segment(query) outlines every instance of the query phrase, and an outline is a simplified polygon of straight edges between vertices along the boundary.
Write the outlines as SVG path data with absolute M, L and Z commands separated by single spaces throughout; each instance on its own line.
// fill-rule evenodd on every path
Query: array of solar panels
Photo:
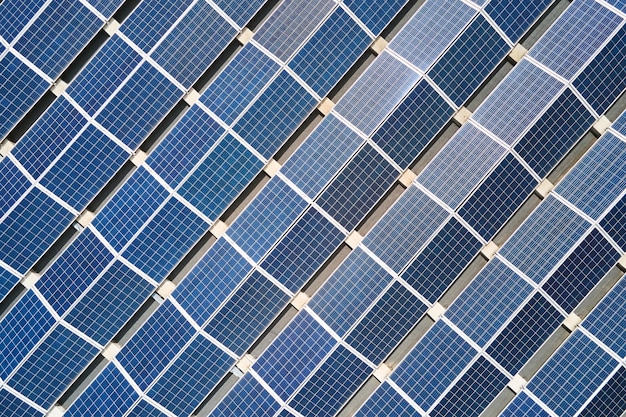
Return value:
M 69 415 L 191 415 L 271 323 L 453 117 L 551 2 L 489 1 L 482 5 L 454 0 L 426 2 L 208 252 L 64 414 Z M 548 174 L 626 88 L 624 4 L 576 0 L 457 133 L 213 411 L 213 415 L 333 416 L 337 413 Z M 0 322 L 0 401 L 5 415 L 41 415 L 47 411 L 230 205 L 401 8 L 405 2 L 319 2 L 286 1 L 281 4 L 107 204 Z M 516 232 L 359 411 L 359 415 L 479 415 L 624 253 L 625 123 L 618 121 Z M 5 296 L 110 179 L 261 6 L 263 2 L 142 2 L 2 162 L 3 204 L 0 228 Z M 623 279 L 511 403 L 504 415 L 572 415 L 624 409 L 624 311 L 607 308 L 624 300 Z M 7 46 L 6 55 L 40 68 L 18 51 L 19 40 Z M 47 2 L 22 20 L 26 26 L 52 6 Z M 111 14 L 120 4 L 101 6 Z M 574 369 L 572 361 L 591 364 Z

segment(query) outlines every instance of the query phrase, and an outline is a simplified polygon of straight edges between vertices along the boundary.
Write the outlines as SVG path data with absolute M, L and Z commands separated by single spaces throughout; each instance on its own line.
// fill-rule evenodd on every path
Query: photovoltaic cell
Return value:
M 377 2 L 362 2 L 355 0 L 347 0 L 344 2 L 355 14 L 375 35 L 379 34 L 406 3 L 406 0 L 388 0 Z
M 517 395 L 500 415 L 500 417 L 550 417 L 550 415 L 537 404 L 533 400 L 526 392 L 522 391 Z
M 17 415 L 24 417 L 40 417 L 42 414 L 38 411 L 3 388 L 0 392 L 0 416 L 5 417 L 13 417 Z
M 552 0 L 535 0 L 520 2 L 509 0 L 498 0 L 490 2 L 485 8 L 485 11 L 504 32 L 513 43 L 517 42 L 524 33 L 533 23 L 547 8 L 552 2 Z
M 620 367 L 616 374 L 611 377 L 610 379 L 584 408 L 578 416 L 585 417 L 603 417 L 618 416 L 626 410 L 626 368 Z
M 214 0 L 214 3 L 220 7 L 229 17 L 235 21 L 237 25 L 244 27 L 248 22 L 256 13 L 267 0 L 250 0 L 245 2 L 234 0 Z
M 46 1 L 44 0 L 4 0 L 0 5 L 0 35 L 8 42 L 12 42 L 28 23 L 42 7 Z
M 0 302 L 8 295 L 15 285 L 19 282 L 19 278 L 3 268 L 0 268 Z
M 167 417 L 166 415 L 149 403 L 144 400 L 140 400 L 134 407 L 128 415 L 127 413 L 127 417 Z
M 123 4 L 124 0 L 89 0 L 89 3 L 107 18 L 111 17 L 116 10 Z
M 244 376 L 222 400 L 210 414 L 211 417 L 230 417 L 234 416 L 263 417 L 274 414 L 279 410 L 280 406 L 270 393 L 266 391 L 260 383 L 253 377 L 251 373 L 246 373 Z
M 394 390 L 392 386 L 385 382 L 380 386 L 355 414 L 356 417 L 378 416 L 397 417 L 421 417 L 421 414 L 416 410 L 398 393 Z
M 607 4 L 608 3 L 614 6 L 622 11 L 626 12 L 626 1 L 622 0 L 607 0 Z
M 622 249 L 626 251 L 626 197 L 623 197 L 605 216 L 600 222 L 599 224 Z
M 3 158 L 0 162 L 0 217 L 7 213 L 10 209 L 17 201 L 28 189 L 31 185 L 30 181 L 16 166 L 10 158 Z
M 586 319 L 582 326 L 589 330 L 595 336 L 614 351 L 621 357 L 626 357 L 626 279 L 622 278 L 595 308 Z

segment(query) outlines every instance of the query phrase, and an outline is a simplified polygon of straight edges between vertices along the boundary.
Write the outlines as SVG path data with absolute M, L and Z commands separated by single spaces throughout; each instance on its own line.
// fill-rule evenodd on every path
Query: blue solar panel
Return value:
M 331 114 L 326 116 L 311 134 L 286 162 L 280 171 L 310 197 L 315 198 L 337 172 L 349 159 L 363 142 L 362 138 Z
M 421 414 L 416 410 L 398 393 L 388 383 L 384 382 L 372 395 L 355 414 L 355 417 L 379 416 L 394 417 L 421 417 Z
M 600 222 L 599 224 L 622 249 L 626 249 L 626 198 L 622 198 L 607 214 Z
M 313 35 L 291 61 L 288 66 L 298 75 L 314 90 L 323 98 L 346 72 L 372 41 L 368 34 L 341 8 L 337 8 Z
M 194 4 L 190 10 L 166 37 L 150 56 L 187 89 L 196 81 L 236 35 L 237 31 L 214 9 L 206 2 L 201 1 Z
M 270 252 L 267 258 L 259 265 L 294 293 L 298 291 L 318 268 L 326 261 L 344 239 L 345 235 L 320 213 L 311 206 L 291 229 Z
M 247 373 L 234 387 L 217 406 L 210 415 L 212 417 L 230 417 L 235 416 L 258 417 L 263 417 L 274 414 L 279 410 L 280 406 L 270 393 L 266 391 L 260 383 L 253 377 L 251 373 Z
M 426 242 L 436 230 L 440 226 L 444 223 L 449 215 L 447 211 L 431 199 L 420 190 L 415 187 L 409 187 L 406 191 L 378 222 L 367 235 L 362 243 L 395 271 L 399 273 L 415 254 Z
M 15 44 L 14 48 L 54 80 L 64 69 L 103 25 L 103 22 L 78 0 L 58 0 L 51 3 Z
M 373 141 L 383 149 L 400 167 L 406 167 L 419 155 L 434 138 L 435 134 L 443 128 L 455 111 L 426 80 L 421 80 L 414 89 L 400 104 L 372 137 Z
M 345 260 L 319 290 L 308 305 L 334 330 L 342 337 L 373 302 L 392 279 L 390 275 L 361 249 L 357 247 Z
M 489 2 L 485 9 L 486 12 L 505 33 L 514 44 L 534 22 L 548 7 L 554 1 L 550 0 L 534 0 L 521 2 L 509 0 L 498 0 Z
M 430 302 L 435 302 L 445 291 L 478 252 L 482 245 L 479 240 L 456 219 L 451 218 L 419 255 L 415 258 L 402 274 L 402 278 L 406 281 Z
M 513 318 L 489 346 L 486 350 L 488 354 L 502 365 L 510 374 L 515 375 L 563 321 L 563 317 L 551 303 L 539 293 L 535 293 L 530 300 Z
M 611 127 L 623 135 L 626 135 L 626 112 L 625 112 L 615 120 Z
M 4 0 L 0 5 L 0 35 L 8 42 L 12 42 L 28 23 L 47 1 L 43 0 Z
M 374 2 L 363 2 L 355 0 L 347 0 L 343 3 L 346 4 L 365 25 L 376 35 L 378 35 L 407 2 L 406 0 L 389 0 Z
M 337 342 L 324 329 L 321 325 L 317 322 L 305 311 L 301 311 L 285 329 L 279 334 L 275 340 L 259 358 L 253 368 L 262 379 L 278 394 L 280 398 L 286 401 L 315 369 L 318 365 L 334 346 Z
M 30 181 L 16 166 L 10 158 L 3 158 L 0 162 L 0 216 L 5 215 L 17 201 L 28 189 L 31 185 Z
M 370 145 L 366 143 L 362 149 L 357 152 L 353 158 L 321 194 L 317 199 L 317 204 L 348 230 L 354 229 L 365 216 L 373 205 L 379 200 L 399 176 L 395 168 L 386 160 Z
M 499 260 L 495 258 L 488 263 L 455 301 L 446 312 L 446 316 L 453 322 L 468 336 L 481 346 L 485 345 L 495 334 L 517 308 L 521 306 L 524 301 L 530 294 L 533 289 L 531 285 L 525 281 Z
M 244 2 L 236 0 L 214 0 L 214 3 L 218 5 L 224 12 L 236 22 L 239 26 L 244 27 L 249 20 L 253 17 L 260 8 L 267 0 L 249 0 Z
M 126 258 L 158 282 L 165 277 L 187 252 L 208 229 L 209 225 L 178 200 L 171 198 L 149 222 L 123 253 Z
M 436 1 L 432 0 L 426 2 L 415 14 L 390 43 L 390 48 L 401 55 L 421 70 L 426 71 L 445 50 L 471 20 L 477 12 L 465 3 L 455 0 L 442 0 Z
M 124 0 L 90 0 L 89 3 L 107 18 L 111 17 L 116 10 L 124 3 Z
M 624 12 L 626 12 L 626 1 L 622 0 L 606 0 L 606 2 L 614 6 Z
M 0 225 L 0 253 L 4 262 L 24 275 L 46 250 L 47 250 L 74 218 L 74 215 L 64 208 L 58 203 L 38 189 L 34 187 Z
M 435 323 L 398 367 L 391 376 L 392 380 L 424 410 L 429 409 L 437 399 L 476 355 L 478 353 L 461 336 L 440 320 Z
M 506 55 L 510 48 L 506 42 L 481 14 L 477 17 L 434 65 L 428 74 L 456 105 L 461 106 L 481 84 L 487 76 Z
M 130 155 L 122 148 L 94 126 L 90 124 L 87 128 L 54 164 L 48 172 L 41 179 L 39 183 L 76 209 L 80 211 L 87 205 L 122 166 Z
M 3 318 L 0 324 L 0 378 L 5 379 L 36 344 L 44 337 L 45 333 L 51 329 L 55 321 L 51 314 L 33 292 L 27 292 Z
M 39 417 L 42 415 L 40 412 L 24 402 L 3 388 L 0 392 L 0 416 L 5 417 L 13 417 L 18 415 L 21 417 Z
M 500 250 L 499 253 L 509 260 L 524 273 L 536 282 L 540 282 L 555 265 L 585 232 L 589 228 L 589 224 L 582 219 L 566 206 L 553 197 L 549 197 L 534 211 Z
M 460 208 L 458 213 L 488 242 L 495 234 L 508 220 L 527 198 L 537 184 L 536 180 L 512 154 L 508 154 Z
M 206 331 L 222 343 L 236 354 L 241 355 L 247 351 L 252 343 L 265 329 L 278 314 L 290 299 L 289 295 L 283 292 L 264 276 L 255 270 L 250 276 L 206 325 Z
M 204 104 L 227 124 L 231 124 L 269 81 L 274 74 L 279 70 L 280 66 L 249 42 L 218 75 L 201 96 L 200 101 Z
M 148 63 L 143 63 L 124 86 L 119 90 L 108 104 L 103 109 L 96 119 L 102 125 L 132 149 L 137 148 L 144 138 L 167 113 L 183 94 L 178 88 L 153 66 Z
M 245 188 L 259 172 L 263 166 L 263 162 L 251 152 L 240 142 L 228 133 L 215 147 L 182 185 L 179 191 L 181 195 L 211 219 L 217 219 L 222 213 Z
M 611 377 L 610 379 L 584 408 L 578 416 L 585 417 L 603 417 L 618 416 L 626 410 L 626 368 L 620 367 L 616 374 Z
M 165 367 L 187 343 L 195 333 L 194 329 L 172 303 L 166 300 L 144 324 L 123 348 L 116 358 L 140 388 L 144 390 L 148 387 Z
M 379 364 L 389 354 L 414 326 L 426 311 L 428 306 L 422 302 L 400 283 L 394 282 L 389 288 L 347 336 L 345 341 L 375 364 Z
M 515 397 L 504 411 L 500 415 L 500 417 L 550 417 L 550 415 L 537 404 L 527 393 L 522 391 Z
M 105 43 L 67 88 L 67 93 L 86 111 L 91 115 L 95 114 L 105 102 L 139 64 L 142 57 L 127 43 L 118 36 L 114 35 L 109 41 Z
M 88 365 L 98 352 L 97 348 L 89 344 L 83 339 L 59 324 L 32 353 L 9 380 L 7 384 L 45 408 L 49 408 L 82 370 Z
M 546 176 L 588 129 L 594 120 L 594 116 L 590 113 L 570 89 L 566 89 L 538 120 L 535 124 L 520 140 L 514 149 L 530 166 L 540 177 Z
M 295 410 L 308 417 L 332 417 L 353 394 L 371 373 L 372 369 L 340 344 L 336 349 L 296 394 L 289 403 Z
M 168 417 L 164 413 L 157 409 L 152 405 L 144 400 L 140 400 L 134 407 L 131 412 L 127 414 L 127 417 Z
M 289 136 L 312 110 L 317 101 L 295 80 L 287 72 L 283 71 L 278 76 L 256 100 L 238 122 L 232 128 L 238 133 L 252 146 L 266 158 L 270 158 L 279 149 Z
M 0 301 L 2 301 L 10 292 L 14 287 L 20 280 L 19 278 L 3 268 L 0 268 Z
M 235 359 L 229 356 L 203 336 L 199 335 L 183 351 L 146 394 L 177 415 L 190 415 L 193 411 L 220 380 L 225 372 L 235 363 Z
M 36 287 L 58 314 L 64 314 L 77 299 L 98 276 L 113 259 L 113 255 L 91 230 L 85 229 L 55 261 L 45 272 L 37 283 Z

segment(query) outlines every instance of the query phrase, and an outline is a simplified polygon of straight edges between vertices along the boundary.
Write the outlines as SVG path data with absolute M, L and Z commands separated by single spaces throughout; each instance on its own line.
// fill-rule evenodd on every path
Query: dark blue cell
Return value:
M 387 383 L 383 383 L 371 396 L 355 415 L 355 417 L 383 416 L 388 417 L 420 417 L 423 415 L 414 408 L 395 390 Z
M 229 17 L 235 21 L 237 25 L 244 27 L 248 22 L 257 12 L 266 1 L 267 0 L 249 0 L 245 1 L 227 0 L 215 0 L 214 3 L 218 5 Z
M 0 34 L 7 42 L 11 42 L 36 14 L 46 2 L 46 0 L 5 0 L 0 3 Z
M 513 0 L 495 0 L 488 3 L 484 10 L 505 33 L 512 42 L 516 43 L 525 32 L 534 22 L 551 4 L 553 0 L 531 0 L 522 2 Z
M 21 279 L 12 274 L 8 271 L 0 267 L 0 301 L 2 301 L 10 292 L 14 287 Z
M 343 3 L 348 6 L 363 23 L 376 35 L 380 34 L 393 18 L 407 2 L 406 0 L 390 0 L 370 2 L 369 1 L 347 0 Z
M 37 410 L 12 394 L 6 390 L 2 389 L 0 392 L 0 417 L 13 417 L 17 416 L 24 417 L 39 417 L 43 414 Z
M 136 404 L 129 414 L 127 414 L 127 417 L 167 417 L 167 415 L 154 407 L 154 406 L 144 400 L 142 400 Z
M 614 206 L 600 222 L 600 225 L 623 250 L 626 250 L 626 197 L 624 197 Z
M 579 415 L 581 417 L 607 417 L 620 416 L 626 409 L 626 368 L 620 367 L 619 369 L 600 390 L 594 397 L 585 407 Z
M 28 189 L 31 185 L 31 183 L 27 177 L 23 174 L 10 158 L 3 158 L 0 162 L 0 217 L 4 216 L 10 209 Z

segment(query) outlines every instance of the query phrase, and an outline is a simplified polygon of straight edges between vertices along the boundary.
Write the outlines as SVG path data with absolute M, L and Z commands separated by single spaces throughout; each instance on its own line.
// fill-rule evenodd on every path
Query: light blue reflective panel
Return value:
M 157 281 L 162 280 L 208 229 L 209 225 L 179 201 L 174 198 L 170 198 L 126 249 L 122 254 L 128 260 Z
M 92 224 L 117 251 L 121 250 L 131 239 L 132 237 L 158 208 L 169 194 L 167 190 L 143 167 L 139 167 L 113 196 L 93 220 Z
M 10 52 L 0 60 L 0 98 L 0 114 L 4 115 L 0 121 L 0 137 L 5 137 L 13 127 L 44 93 L 48 89 L 50 84 L 12 54 Z
M 87 44 L 103 25 L 102 21 L 78 0 L 54 0 L 33 23 L 13 47 L 51 78 L 56 79 L 64 69 Z
M 558 93 L 563 86 L 560 82 L 538 67 L 526 60 L 521 60 L 476 111 L 471 117 L 492 132 L 510 146 L 533 121 Z
M 454 112 L 453 108 L 434 89 L 427 80 L 421 80 L 381 126 L 372 137 L 373 141 L 377 144 L 401 167 L 408 167 L 434 138 L 437 133 L 445 126 Z
M 121 262 L 116 261 L 95 283 L 69 312 L 65 319 L 69 323 L 102 345 L 106 345 L 110 340 L 122 327 L 145 301 L 155 288 L 148 282 Z
M 135 401 L 139 399 L 139 395 L 125 378 L 123 374 L 115 367 L 113 363 L 109 363 L 99 375 L 89 385 L 85 390 L 71 406 L 64 415 L 68 417 L 80 417 L 117 416 L 121 416 L 128 411 Z
M 235 23 L 241 27 L 245 27 L 248 22 L 259 10 L 266 0 L 251 0 L 242 2 L 237 0 L 215 0 L 214 3 L 222 9 L 229 17 L 235 21 Z
M 82 210 L 110 180 L 130 156 L 127 152 L 94 126 L 90 124 L 87 128 L 54 164 L 46 174 L 40 179 L 40 184 L 62 199 L 78 211 Z
M 62 315 L 88 287 L 113 259 L 113 255 L 88 227 L 70 244 L 44 273 L 37 283 L 36 287 L 58 314 Z
M 199 100 L 219 117 L 229 125 L 233 122 L 280 68 L 278 64 L 258 49 L 251 43 L 247 43 L 243 48 L 233 59 L 216 77 L 203 93 Z
M 86 111 L 93 116 L 96 112 L 139 64 L 142 56 L 116 34 L 108 40 L 70 84 L 67 89 L 67 93 Z
M 275 244 L 278 239 L 303 212 L 308 203 L 278 177 L 273 177 L 257 196 L 228 229 L 228 235 L 257 263 L 269 249 Z
M 394 278 L 388 273 L 361 249 L 357 248 L 351 253 L 317 292 L 308 305 L 334 330 L 342 337 L 367 308 L 373 303 L 375 299 Z
M 456 209 L 471 191 L 492 168 L 505 153 L 505 149 L 484 133 L 470 123 L 466 123 L 433 159 L 419 176 L 417 181 L 423 185 L 453 209 Z
M 339 101 L 334 109 L 364 133 L 370 135 L 376 128 L 413 87 L 420 77 L 417 73 L 384 51 L 363 73 Z
M 191 338 L 196 331 L 191 325 L 170 301 L 166 300 L 147 320 L 124 346 L 116 358 L 123 367 L 142 390 L 146 389 L 166 366 Z
M 8 42 L 12 42 L 27 24 L 44 5 L 47 2 L 44 0 L 4 0 L 0 5 L 0 35 Z
M 569 208 L 552 196 L 548 196 L 542 203 L 525 221 L 498 252 L 511 262 L 523 272 L 537 283 L 543 279 L 547 274 L 584 233 L 590 225 Z
M 626 368 L 622 366 L 609 380 L 585 407 L 579 415 L 581 417 L 603 417 L 618 416 L 626 410 Z
M 428 306 L 421 301 L 400 283 L 396 281 L 383 295 L 347 336 L 344 340 L 376 365 L 382 362 L 387 356 L 408 333 L 427 310 Z
M 168 417 L 164 413 L 157 409 L 152 405 L 144 400 L 140 400 L 126 416 L 129 417 Z
M 441 320 L 438 320 L 433 326 L 422 338 L 392 374 L 390 378 L 423 409 L 428 409 L 477 354 L 470 344 Z
M 337 348 L 315 372 L 312 376 L 296 394 L 289 403 L 298 412 L 307 417 L 330 417 L 335 415 L 349 398 L 353 395 L 370 374 L 372 369 L 340 344 Z
M 362 243 L 396 272 L 400 273 L 403 268 L 415 254 L 426 242 L 439 226 L 443 224 L 448 216 L 447 211 L 431 199 L 418 188 L 411 186 L 383 216 L 367 235 Z
M 550 415 L 530 397 L 523 391 L 517 395 L 500 415 L 500 417 L 550 417 Z
M 622 278 L 595 308 L 584 321 L 583 326 L 587 329 L 595 336 L 614 351 L 621 357 L 626 357 L 626 279 Z
M 572 417 L 576 412 L 594 392 L 619 363 L 581 332 L 574 332 L 542 367 L 529 382 L 526 387 L 557 414 L 563 417 Z
M 272 13 L 255 34 L 254 39 L 266 48 L 282 61 L 287 61 L 293 54 L 320 24 L 332 9 L 336 6 L 332 0 L 284 0 Z
M 485 7 L 485 11 L 504 32 L 513 43 L 516 43 L 521 37 L 531 26 L 547 9 L 554 0 L 533 0 L 521 2 L 509 0 L 497 0 L 491 2 Z
M 483 82 L 510 50 L 510 46 L 482 15 L 478 15 L 475 20 L 471 23 L 455 41 L 440 59 L 433 65 L 428 74 L 456 105 L 461 106 Z
M 346 236 L 326 218 L 314 208 L 310 207 L 271 251 L 260 266 L 288 288 L 292 292 L 297 293 L 313 274 L 330 256 L 339 246 Z
M 246 187 L 261 170 L 264 163 L 241 143 L 228 133 L 215 147 L 204 160 L 185 181 L 178 191 L 186 199 L 211 219 L 217 219 L 232 202 Z
M 61 96 L 55 100 L 47 110 L 19 140 L 12 152 L 15 157 L 36 180 L 67 145 L 88 122 L 79 112 L 65 97 Z
M 383 416 L 390 417 L 421 417 L 421 414 L 415 409 L 387 382 L 383 382 L 366 401 L 356 413 L 355 417 Z
M 124 22 L 121 28 L 122 33 L 128 37 L 133 42 L 146 52 L 150 51 L 166 32 L 170 28 L 189 6 L 194 0 L 165 0 L 157 2 L 142 2 Z
M 592 218 L 597 219 L 619 195 L 626 187 L 626 143 L 610 133 L 606 133 L 593 147 L 574 167 L 556 189 L 558 193 L 574 204 Z
M 478 417 L 507 384 L 509 377 L 504 374 L 485 358 L 482 355 L 461 377 L 450 390 L 441 400 L 429 415 L 433 417 L 453 416 L 458 417 Z
M 467 221 L 469 225 L 481 235 L 487 241 L 491 240 L 496 233 L 509 219 L 529 196 L 537 185 L 538 182 L 513 154 L 509 153 L 505 157 L 474 191 L 458 210 L 459 215 Z
M 329 113 L 282 167 L 281 172 L 310 197 L 315 198 L 342 166 L 347 162 L 364 140 L 355 132 Z
M 124 2 L 124 0 L 89 0 L 89 3 L 101 13 L 103 14 L 105 18 L 109 18 L 113 16 L 113 14 Z
M 546 176 L 558 163 L 589 128 L 595 119 L 592 115 L 570 89 L 566 89 L 521 139 L 514 148 L 517 152 L 541 178 Z
M 279 411 L 280 405 L 273 397 L 270 393 L 266 391 L 260 383 L 253 377 L 251 373 L 246 373 L 242 379 L 231 389 L 211 413 L 210 417 L 231 417 L 235 416 L 258 417 L 265 417 Z
M 40 341 L 55 322 L 54 318 L 44 305 L 32 291 L 27 291 L 24 295 L 8 312 L 0 322 L 0 378 L 5 379 L 36 344 Z
M 2 261 L 22 274 L 26 273 L 39 258 L 54 242 L 69 225 L 75 216 L 58 203 L 35 187 L 26 196 L 0 225 L 0 254 Z
M 176 102 L 183 96 L 183 92 L 155 68 L 150 63 L 144 62 L 123 87 L 115 95 L 96 118 L 97 121 L 132 149 L 137 148 L 144 138 L 161 120 L 171 109 Z
M 237 33 L 236 29 L 232 26 L 214 9 L 207 2 L 199 1 L 191 9 L 157 47 L 151 56 L 158 63 L 179 82 L 188 88 L 205 72 L 211 63 L 215 60 Z
M 621 255 L 597 229 L 593 229 L 559 267 L 543 286 L 544 291 L 567 312 L 573 311 L 574 309 L 615 265 Z
M 198 106 L 192 106 L 168 134 L 149 155 L 147 163 L 154 171 L 172 187 L 176 187 L 183 179 L 196 165 L 200 160 L 216 143 L 225 131 L 220 125 Z
M 183 351 L 180 355 L 157 381 L 146 394 L 177 415 L 190 415 L 194 410 L 215 387 L 231 367 L 237 361 L 200 334 Z
M 623 135 L 626 135 L 626 112 L 623 112 L 613 123 L 611 127 Z
M 570 79 L 601 46 L 622 21 L 620 17 L 602 5 L 592 0 L 579 0 L 571 4 L 531 50 L 530 55 L 563 77 Z
M 478 253 L 479 249 L 483 246 L 479 240 L 455 218 L 451 218 L 424 249 L 411 263 L 402 274 L 402 278 L 406 281 L 422 295 L 433 304 L 443 295 L 445 291 Z
M 376 35 L 380 34 L 382 31 L 407 2 L 406 0 L 387 0 L 379 2 L 363 2 L 356 0 L 346 0 L 345 3 L 366 26 Z
M 498 259 L 494 257 L 479 273 L 476 277 L 451 305 L 446 313 L 446 317 L 456 324 L 463 332 L 481 346 L 485 345 L 488 340 L 494 335 L 516 309 L 521 306 L 527 296 L 529 296 L 534 287 L 525 281 Z
M 243 280 L 253 267 L 225 239 L 219 239 L 206 253 L 177 287 L 172 296 L 198 324 L 202 326 L 222 303 Z
M 366 143 L 344 167 L 317 199 L 319 206 L 335 219 L 347 230 L 353 230 L 363 219 L 371 209 L 383 196 L 399 176 L 399 172 L 372 146 Z
M 607 213 L 599 223 L 599 224 L 622 249 L 626 249 L 626 195 Z
M 502 365 L 511 375 L 515 375 L 538 350 L 553 332 L 557 329 L 564 319 L 558 309 L 539 293 L 535 293 L 526 305 L 520 310 L 486 349 L 486 353 Z
M 17 416 L 24 417 L 39 417 L 44 415 L 23 401 L 3 388 L 0 392 L 0 416 L 5 417 L 13 417 Z
M 250 276 L 206 325 L 206 331 L 237 355 L 242 355 L 249 349 L 251 345 L 261 334 L 286 305 L 290 297 L 257 271 L 254 271 Z
M 389 47 L 401 55 L 421 70 L 425 72 L 446 49 L 448 45 L 452 42 L 475 15 L 477 11 L 461 1 L 455 0 L 429 0 L 421 7 L 390 43 Z
M 10 292 L 20 280 L 20 278 L 14 275 L 5 269 L 0 267 L 0 301 L 2 301 Z
M 12 161 L 11 159 L 5 157 L 0 162 L 0 217 L 7 213 L 10 209 L 26 191 L 27 191 L 31 184 L 30 180 L 22 173 Z
M 59 324 L 32 353 L 11 378 L 6 383 L 13 388 L 44 408 L 50 408 L 58 398 L 93 359 L 98 354 L 99 350 L 74 333 Z
M 297 74 L 314 90 L 323 98 L 341 78 L 364 51 L 372 41 L 366 32 L 349 16 L 345 10 L 339 7 L 327 19 L 293 58 L 288 66 Z
M 282 399 L 286 401 L 298 388 L 337 343 L 326 330 L 304 310 L 293 319 L 256 361 L 253 368 L 257 373 L 272 389 Z
M 270 159 L 312 110 L 317 101 L 294 79 L 284 70 L 278 76 L 256 100 L 243 116 L 233 127 L 247 142 L 266 158 Z

